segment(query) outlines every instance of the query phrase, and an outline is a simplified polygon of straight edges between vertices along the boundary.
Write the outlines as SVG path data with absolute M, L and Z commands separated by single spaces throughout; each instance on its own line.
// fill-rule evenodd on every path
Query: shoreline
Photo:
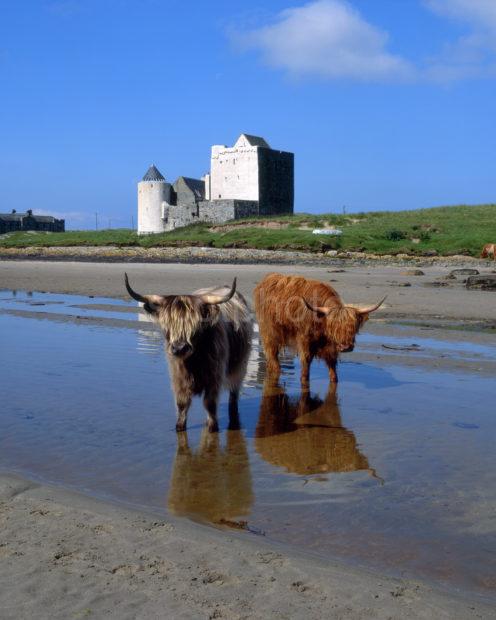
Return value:
M 398 321 L 417 322 L 427 321 L 428 324 L 462 322 L 496 331 L 496 315 L 494 311 L 494 291 L 466 290 L 463 276 L 453 278 L 449 275 L 454 266 L 431 265 L 422 267 L 422 275 L 412 275 L 409 269 L 399 265 L 352 265 L 270 264 L 209 263 L 191 268 L 189 263 L 172 262 L 162 263 L 144 263 L 76 261 L 0 260 L 0 289 L 22 290 L 124 299 L 130 299 L 124 287 L 124 273 L 127 272 L 132 283 L 142 292 L 157 293 L 189 293 L 203 287 L 229 283 L 237 276 L 239 289 L 250 302 L 253 289 L 264 276 L 275 271 L 330 282 L 346 303 L 369 303 L 387 296 L 386 301 L 373 320 L 394 319 Z
M 115 618 L 161 618 L 166 608 L 169 617 L 232 618 L 295 617 L 300 614 L 317 619 L 333 613 L 338 617 L 351 620 L 376 617 L 444 619 L 490 618 L 495 609 L 489 600 L 469 592 L 451 592 L 418 580 L 389 577 L 336 560 L 326 560 L 252 534 L 220 529 L 171 517 L 164 517 L 89 496 L 57 486 L 31 481 L 21 476 L 0 472 L 0 515 L 5 523 L 0 549 L 4 567 L 0 574 L 4 620 L 25 617 L 58 618 L 108 615 Z M 25 553 L 26 535 L 30 541 L 30 554 Z M 27 600 L 26 589 L 32 594 Z
M 83 262 L 120 262 L 143 263 L 231 264 L 254 265 L 262 264 L 281 265 L 295 265 L 299 264 L 321 266 L 371 265 L 422 266 L 453 266 L 468 265 L 473 268 L 496 269 L 496 262 L 464 255 L 442 256 L 421 256 L 404 254 L 388 255 L 369 254 L 362 252 L 346 252 L 335 254 L 289 250 L 269 250 L 238 248 L 217 248 L 193 246 L 143 248 L 135 246 L 31 246 L 22 248 L 12 247 L 0 247 L 0 260 L 78 261 Z

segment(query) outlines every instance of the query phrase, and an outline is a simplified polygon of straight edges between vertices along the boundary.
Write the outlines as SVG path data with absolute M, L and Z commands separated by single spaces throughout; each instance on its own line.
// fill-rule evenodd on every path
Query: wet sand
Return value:
M 5 475 L 0 478 L 0 518 L 2 525 L 0 576 L 1 616 L 3 620 L 102 617 L 125 619 L 194 618 L 331 618 L 353 619 L 384 618 L 457 620 L 494 617 L 494 609 L 482 602 L 440 593 L 421 583 L 399 579 L 383 578 L 378 574 L 311 557 L 265 541 L 259 536 L 218 531 L 208 527 L 173 519 L 163 520 L 76 494 Z
M 53 262 L 27 261 L 0 261 L 0 289 L 18 289 L 124 298 L 128 298 L 124 285 L 124 272 L 128 273 L 132 284 L 143 293 L 189 293 L 198 288 L 232 281 L 233 277 L 238 276 L 238 288 L 250 299 L 254 286 L 268 273 L 276 272 L 301 275 L 330 282 L 348 303 L 370 303 L 387 295 L 387 300 L 381 311 L 381 317 L 404 318 L 408 320 L 435 319 L 448 319 L 496 323 L 495 292 L 467 290 L 463 283 L 464 275 L 452 280 L 445 279 L 454 267 L 422 267 L 423 276 L 402 275 L 411 268 L 368 265 L 339 268 L 290 265 L 212 265 L 165 264 Z M 494 266 L 488 264 L 487 269 L 480 268 L 481 273 L 490 273 Z M 466 267 L 474 268 L 469 262 Z
M 268 544 L 262 537 L 252 534 L 221 531 L 169 517 L 165 520 L 60 489 L 29 482 L 7 474 L 0 477 L 0 519 L 3 528 L 0 543 L 0 597 L 2 618 L 59 618 L 76 617 L 151 618 L 278 618 L 303 616 L 310 618 L 493 618 L 495 609 L 468 595 L 444 594 L 421 582 L 388 578 L 336 562 L 323 561 L 276 544 Z M 403 269 L 383 267 L 349 267 L 345 272 L 329 273 L 333 269 L 285 266 L 276 269 L 331 281 L 346 300 L 367 302 L 388 293 L 387 305 L 374 327 L 386 335 L 396 328 L 383 323 L 384 319 L 416 320 L 439 328 L 439 323 L 465 327 L 474 325 L 490 328 L 496 320 L 494 293 L 466 291 L 460 281 L 450 281 L 448 287 L 430 288 L 423 283 L 440 281 L 450 271 L 437 268 L 424 269 L 426 276 L 401 276 Z M 188 292 L 202 285 L 227 281 L 237 274 L 240 289 L 249 296 L 254 285 L 264 274 L 276 270 L 275 266 L 94 264 L 79 263 L 0 262 L 0 289 L 8 288 L 125 298 L 121 277 L 125 269 L 143 292 Z M 471 333 L 469 337 L 484 343 L 485 333 Z M 444 337 L 459 340 L 457 332 L 443 330 Z M 394 283 L 411 282 L 411 287 L 401 287 Z

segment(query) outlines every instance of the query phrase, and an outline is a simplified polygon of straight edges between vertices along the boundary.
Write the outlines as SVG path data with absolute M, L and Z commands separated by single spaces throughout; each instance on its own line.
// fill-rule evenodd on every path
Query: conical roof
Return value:
M 165 181 L 164 177 L 160 172 L 155 165 L 152 164 L 149 168 L 145 174 L 142 179 L 142 181 Z

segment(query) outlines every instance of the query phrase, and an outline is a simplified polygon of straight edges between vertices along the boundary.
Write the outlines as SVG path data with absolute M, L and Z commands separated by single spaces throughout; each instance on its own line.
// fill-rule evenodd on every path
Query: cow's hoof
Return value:
M 219 429 L 217 421 L 213 422 L 208 421 L 207 424 L 207 428 L 210 433 L 219 432 Z

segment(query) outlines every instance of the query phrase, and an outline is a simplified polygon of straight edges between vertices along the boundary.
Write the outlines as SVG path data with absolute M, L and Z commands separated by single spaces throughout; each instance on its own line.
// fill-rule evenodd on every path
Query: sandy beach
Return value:
M 127 298 L 124 286 L 124 272 L 145 292 L 174 293 L 189 293 L 201 287 L 230 282 L 236 275 L 239 289 L 250 299 L 253 288 L 267 273 L 277 272 L 301 275 L 330 282 L 348 303 L 369 303 L 388 295 L 380 316 L 413 319 L 430 318 L 495 322 L 494 295 L 484 291 L 467 291 L 464 285 L 465 275 L 447 279 L 452 270 L 463 268 L 463 263 L 452 266 L 424 266 L 420 269 L 425 275 L 410 275 L 418 267 L 374 265 L 335 267 L 337 266 L 214 264 L 205 265 L 173 263 L 160 264 L 87 262 L 9 261 L 0 261 L 0 287 L 4 288 Z M 495 266 L 489 261 L 483 268 L 477 265 L 481 273 L 491 273 Z M 465 267 L 474 269 L 473 261 L 469 261 Z
M 5 475 L 0 478 L 0 517 L 2 524 L 0 563 L 1 618 L 5 619 L 36 618 L 202 618 L 340 618 L 347 619 L 384 618 L 461 619 L 494 617 L 494 608 L 477 601 L 441 593 L 419 582 L 390 578 L 337 563 L 322 561 L 265 541 L 254 535 L 239 535 L 173 519 L 163 520 L 66 491 Z
M 338 561 L 328 561 L 270 541 L 253 533 L 217 529 L 173 517 L 164 517 L 93 498 L 39 481 L 24 479 L 7 470 L 0 477 L 0 615 L 1 619 L 38 618 L 295 618 L 390 619 L 438 618 L 447 619 L 495 618 L 496 610 L 490 602 L 464 592 L 443 591 L 419 580 L 396 579 Z M 467 291 L 463 283 L 464 275 L 448 277 L 453 267 L 423 266 L 424 275 L 414 275 L 405 267 L 367 265 L 342 268 L 318 266 L 141 264 L 61 262 L 5 261 L 0 262 L 0 289 L 7 289 L 124 298 L 123 275 L 125 270 L 136 288 L 143 292 L 172 293 L 189 292 L 203 286 L 231 281 L 237 275 L 239 289 L 249 297 L 255 284 L 268 272 L 296 273 L 331 282 L 346 301 L 368 303 L 388 295 L 384 309 L 371 324 L 372 333 L 391 334 L 398 328 L 388 322 L 402 322 L 413 331 L 416 323 L 430 326 L 440 337 L 480 343 L 493 336 L 496 317 L 493 292 Z M 367 352 L 358 353 L 358 359 L 367 359 Z

